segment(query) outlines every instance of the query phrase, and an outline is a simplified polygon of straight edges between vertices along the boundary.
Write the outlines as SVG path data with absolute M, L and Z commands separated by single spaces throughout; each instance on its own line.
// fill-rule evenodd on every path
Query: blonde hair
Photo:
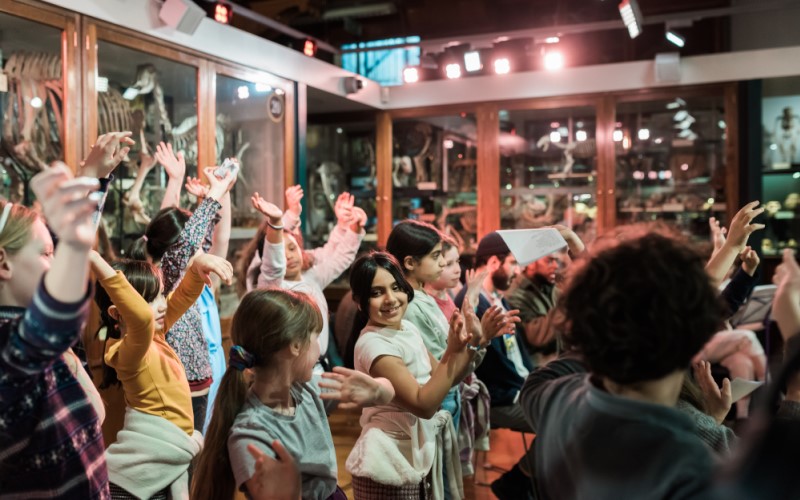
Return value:
M 5 225 L 0 232 L 0 248 L 5 249 L 8 253 L 15 254 L 28 243 L 31 237 L 31 229 L 34 223 L 39 217 L 37 213 L 29 208 L 19 204 L 13 204 L 10 210 L 9 216 Z M 11 202 L 0 202 L 0 213 Z

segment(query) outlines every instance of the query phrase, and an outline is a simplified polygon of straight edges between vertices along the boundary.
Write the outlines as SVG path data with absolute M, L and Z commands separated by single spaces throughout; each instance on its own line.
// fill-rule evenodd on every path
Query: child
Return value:
M 315 265 L 303 272 L 303 259 L 302 244 L 298 241 L 297 236 L 284 230 L 282 223 L 283 213 L 277 206 L 265 200 L 256 192 L 251 199 L 253 206 L 267 217 L 268 225 L 258 280 L 258 287 L 277 287 L 306 293 L 315 301 L 321 312 L 323 324 L 319 337 L 320 353 L 324 356 L 327 351 L 329 339 L 328 308 L 323 290 L 353 262 L 361 241 L 365 234 L 363 227 L 366 221 L 366 217 L 361 210 L 353 207 L 353 197 L 347 194 L 347 199 L 337 226 L 333 231 L 329 242 L 315 254 Z M 315 370 L 316 380 L 324 370 L 319 363 Z
M 108 481 L 100 424 L 96 410 L 87 398 L 91 383 L 79 363 L 75 373 L 68 365 L 66 352 L 78 337 L 88 310 L 88 254 L 96 237 L 93 216 L 100 197 L 89 193 L 99 188 L 97 179 L 74 179 L 67 165 L 59 164 L 36 175 L 31 182 L 31 188 L 42 205 L 44 215 L 60 241 L 56 251 L 48 229 L 36 213 L 22 206 L 7 202 L 0 204 L 0 344 L 0 465 L 0 495 L 18 498 L 109 498 Z
M 169 294 L 175 289 L 191 258 L 201 250 L 201 246 L 211 226 L 213 218 L 222 207 L 220 202 L 236 180 L 227 171 L 223 178 L 217 178 L 213 168 L 206 168 L 204 172 L 209 183 L 209 189 L 205 198 L 191 214 L 174 206 L 170 206 L 159 211 L 148 225 L 143 236 L 134 242 L 129 252 L 130 258 L 152 262 L 161 269 L 165 293 Z M 173 325 L 166 335 L 167 341 L 179 357 L 185 369 L 192 393 L 192 403 L 195 427 L 199 430 L 203 429 L 209 390 L 212 383 L 212 372 L 208 345 L 204 335 L 202 316 L 196 303 Z M 157 156 L 163 164 L 167 165 L 169 156 Z M 172 157 L 171 162 L 180 162 L 176 157 Z
M 458 291 L 460 286 L 461 268 L 459 256 L 459 251 L 455 241 L 450 236 L 442 235 L 442 255 L 445 261 L 445 265 L 439 278 L 436 280 L 425 284 L 424 289 L 435 301 L 444 315 L 445 318 L 449 318 L 457 308 L 453 300 L 453 298 Z
M 410 301 L 415 297 L 416 291 L 406 279 L 396 259 L 390 254 L 378 252 L 361 258 L 353 265 L 350 282 L 354 297 L 359 305 L 359 317 L 364 326 L 355 345 L 354 356 L 356 369 L 375 377 L 386 377 L 392 384 L 397 395 L 391 403 L 364 410 L 361 417 L 362 432 L 347 461 L 347 469 L 353 476 L 355 499 L 426 498 L 430 490 L 440 499 L 446 487 L 442 484 L 442 471 L 446 469 L 450 484 L 447 488 L 454 497 L 460 497 L 460 468 L 449 413 L 437 411 L 451 388 L 463 378 L 483 340 L 474 338 L 466 332 L 472 331 L 477 321 L 467 298 L 464 312 L 456 311 L 450 320 L 445 350 L 439 362 L 426 348 L 419 329 L 403 319 Z M 433 466 L 438 454 L 439 459 L 444 466 Z M 426 480 L 430 475 L 433 486 Z
M 235 490 L 245 491 L 252 496 L 256 494 L 256 460 L 248 449 L 253 445 L 274 457 L 281 452 L 273 444 L 273 440 L 278 439 L 296 461 L 302 477 L 302 498 L 319 500 L 347 498 L 336 485 L 337 471 L 335 452 L 328 422 L 321 399 L 308 384 L 319 355 L 318 335 L 322 327 L 322 319 L 318 308 L 306 295 L 279 289 L 259 289 L 246 294 L 233 317 L 231 335 L 235 345 L 231 348 L 229 366 L 222 380 L 206 440 L 205 447 L 198 460 L 194 474 L 193 497 L 213 500 L 232 499 Z M 324 394 L 323 398 L 339 398 L 347 403 L 372 404 L 385 404 L 393 398 L 394 392 L 386 380 L 377 380 L 346 370 L 338 369 L 340 373 L 324 374 L 334 380 L 327 387 L 339 390 Z M 287 490 L 293 479 L 287 476 Z
M 206 254 L 197 256 L 175 292 L 166 298 L 158 267 L 144 261 L 118 261 L 113 268 L 95 252 L 91 253 L 92 269 L 99 281 L 95 298 L 108 334 L 105 357 L 104 386 L 121 383 L 127 405 L 124 428 L 118 433 L 117 440 L 106 452 L 113 498 L 167 498 L 167 490 L 172 498 L 179 498 L 182 492 L 188 493 L 188 467 L 202 445 L 202 436 L 195 430 L 189 386 L 181 361 L 166 341 L 164 334 L 192 305 L 200 295 L 212 272 L 229 284 L 232 278 L 232 266 L 222 258 Z

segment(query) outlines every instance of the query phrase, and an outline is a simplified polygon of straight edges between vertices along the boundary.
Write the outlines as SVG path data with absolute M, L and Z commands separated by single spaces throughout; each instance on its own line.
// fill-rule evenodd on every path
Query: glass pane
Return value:
M 616 153 L 617 224 L 641 221 L 664 220 L 674 223 L 687 234 L 703 239 L 709 236 L 708 218 L 714 216 L 725 222 L 725 123 L 722 97 L 677 98 L 668 100 L 637 103 L 620 103 L 617 108 L 617 123 L 613 135 Z
M 250 198 L 255 191 L 282 207 L 283 200 L 285 113 L 286 106 L 284 89 L 270 85 L 253 83 L 218 74 L 216 99 L 217 127 L 217 152 L 216 164 L 220 164 L 224 158 L 235 157 L 240 161 L 240 174 L 232 192 L 233 238 L 239 239 L 250 238 L 263 218 L 252 207 Z
M 341 192 L 348 191 L 355 197 L 355 204 L 367 213 L 366 236 L 361 245 L 361 251 L 375 249 L 377 240 L 376 230 L 377 224 L 376 196 L 375 129 L 374 120 L 369 122 L 329 124 L 319 125 L 309 124 L 306 137 L 307 151 L 308 178 L 306 188 L 304 234 L 309 249 L 324 245 L 330 232 L 336 223 L 333 208 L 336 198 Z
M 500 111 L 500 137 L 501 227 L 505 229 L 535 228 L 556 224 L 563 224 L 574 229 L 587 243 L 595 238 L 597 211 L 595 195 L 596 173 L 595 111 L 593 107 L 575 107 L 552 110 L 522 110 Z
M 0 65 L 3 69 L 0 78 L 6 81 L 4 87 L 0 81 L 0 115 L 2 119 L 2 146 L 0 150 L 0 171 L 2 175 L 0 194 L 3 198 L 30 205 L 32 194 L 28 189 L 28 182 L 41 164 L 64 158 L 63 135 L 64 129 L 63 116 L 64 84 L 62 75 L 61 42 L 62 30 L 12 16 L 0 13 Z
M 476 135 L 477 131 L 475 114 L 463 113 L 454 116 L 429 117 L 394 121 L 393 126 L 393 223 L 409 218 L 429 222 L 456 238 L 462 246 L 462 253 L 473 253 L 476 247 L 477 221 L 476 169 L 477 161 Z
M 98 44 L 98 134 L 122 130 L 131 130 L 136 143 L 129 155 L 129 160 L 123 162 L 115 173 L 116 178 L 110 190 L 103 218 L 116 246 L 123 251 L 130 242 L 141 234 L 146 223 L 146 217 L 154 215 L 160 208 L 168 176 L 162 166 L 156 165 L 148 174 L 141 190 L 142 210 L 138 211 L 125 208 L 130 202 L 129 189 L 133 186 L 140 162 L 151 162 L 157 145 L 161 141 L 172 145 L 176 153 L 182 152 L 186 160 L 186 176 L 197 176 L 197 103 L 196 68 L 150 54 L 100 40 Z M 187 206 L 188 197 L 182 201 L 182 206 Z
M 786 248 L 797 248 L 800 237 L 800 77 L 785 78 L 765 80 L 763 84 L 762 123 L 764 132 L 763 151 L 762 202 L 766 207 L 765 228 L 761 245 L 764 255 L 776 255 Z

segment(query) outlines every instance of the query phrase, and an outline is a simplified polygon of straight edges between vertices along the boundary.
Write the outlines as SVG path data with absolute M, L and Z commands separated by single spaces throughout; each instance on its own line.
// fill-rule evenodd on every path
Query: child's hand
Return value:
M 359 234 L 366 224 L 367 220 L 367 216 L 363 209 L 359 207 L 355 206 L 352 208 L 351 215 L 352 217 L 350 227 L 351 231 Z
M 247 490 L 251 498 L 255 500 L 299 500 L 301 493 L 301 483 L 300 474 L 294 459 L 278 440 L 274 440 L 271 445 L 278 459 L 273 459 L 264 453 L 253 444 L 248 445 L 247 450 L 256 461 L 254 474 L 246 483 Z
M 505 334 L 513 334 L 515 331 L 515 323 L 520 321 L 519 315 L 519 310 L 504 311 L 501 307 L 493 306 L 485 312 L 481 319 L 481 323 L 484 334 L 481 340 L 481 345 L 487 345 L 492 339 Z
M 737 254 L 743 251 L 747 243 L 748 238 L 753 232 L 765 228 L 764 224 L 751 223 L 753 219 L 765 211 L 764 207 L 758 208 L 759 201 L 753 201 L 741 208 L 734 217 L 731 222 L 730 227 L 725 245 L 728 245 L 736 250 Z
M 717 252 L 721 249 L 724 244 L 726 240 L 726 235 L 727 231 L 725 227 L 721 227 L 719 221 L 714 217 L 709 217 L 709 224 L 711 239 L 713 246 L 713 253 Z
M 470 304 L 477 305 L 479 300 L 480 293 L 484 281 L 489 274 L 488 268 L 486 268 L 479 273 L 474 269 L 467 270 L 466 275 L 466 281 L 467 291 L 464 300 L 469 299 Z
M 320 387 L 329 390 L 320 394 L 320 399 L 336 400 L 340 401 L 338 407 L 344 409 L 353 409 L 388 404 L 395 396 L 394 390 L 390 382 L 385 379 L 376 379 L 364 373 L 343 367 L 334 367 L 332 372 L 326 372 L 321 375 L 325 380 L 319 383 Z
M 94 177 L 84 177 L 74 178 L 70 169 L 61 162 L 55 162 L 52 167 L 46 169 L 33 177 L 30 184 L 32 190 L 41 204 L 43 213 L 49 227 L 58 237 L 60 243 L 79 249 L 91 250 L 96 236 L 96 229 L 92 217 L 103 194 L 96 191 L 99 187 L 99 180 Z
M 760 259 L 756 251 L 751 248 L 750 246 L 746 246 L 742 253 L 739 255 L 742 260 L 742 268 L 749 276 L 753 276 L 757 268 L 760 263 Z
M 208 194 L 209 190 L 208 186 L 202 183 L 199 178 L 193 177 L 187 177 L 186 181 L 185 186 L 186 191 L 194 196 L 199 199 L 205 198 Z
M 285 204 L 287 212 L 292 212 L 295 216 L 299 218 L 302 212 L 302 201 L 304 194 L 302 187 L 299 184 L 286 189 L 285 194 Z
M 214 172 L 217 167 L 205 167 L 203 171 L 209 184 L 209 188 L 206 197 L 211 198 L 218 201 L 222 199 L 223 195 L 229 191 L 236 178 L 231 171 L 226 170 L 222 178 L 216 176 Z
M 233 266 L 226 260 L 220 257 L 211 254 L 201 253 L 193 257 L 192 266 L 198 274 L 208 286 L 213 286 L 211 279 L 211 274 L 216 274 L 226 285 L 231 285 L 233 276 Z
M 785 249 L 783 253 L 782 262 L 776 269 L 772 282 L 778 287 L 774 296 L 771 317 L 777 322 L 783 338 L 787 341 L 790 337 L 800 334 L 800 268 L 791 249 Z
M 482 341 L 484 334 L 482 326 L 482 322 L 478 319 L 471 302 L 468 296 L 465 296 L 461 309 L 461 313 L 464 319 L 465 329 L 467 334 L 472 342 L 476 342 L 480 345 L 482 345 Z
M 344 226 L 349 226 L 353 217 L 352 210 L 354 206 L 354 196 L 347 192 L 343 192 L 339 196 L 334 206 L 334 211 L 337 219 L 337 223 Z
M 453 354 L 461 352 L 465 350 L 467 344 L 471 338 L 470 333 L 466 331 L 463 315 L 459 310 L 456 310 L 451 317 L 447 343 L 447 348 L 446 352 Z
M 164 142 L 160 142 L 157 146 L 155 156 L 156 161 L 164 167 L 169 179 L 181 181 L 185 177 L 186 166 L 183 152 L 179 152 L 175 155 L 171 144 L 165 144 Z
M 112 132 L 99 136 L 96 142 L 85 159 L 81 163 L 81 175 L 89 177 L 103 178 L 107 177 L 126 156 L 130 150 L 130 146 L 134 145 L 135 141 L 131 138 L 132 132 L 127 131 L 125 132 Z
M 253 207 L 267 217 L 272 225 L 277 225 L 281 224 L 283 213 L 277 206 L 265 200 L 256 191 L 251 198 L 251 200 Z
M 693 365 L 693 370 L 696 381 L 703 395 L 703 399 L 706 406 L 707 414 L 714 418 L 718 424 L 722 423 L 725 417 L 729 412 L 732 405 L 732 398 L 730 380 L 726 378 L 723 381 L 722 388 L 718 387 L 711 374 L 711 364 L 706 361 L 699 361 Z

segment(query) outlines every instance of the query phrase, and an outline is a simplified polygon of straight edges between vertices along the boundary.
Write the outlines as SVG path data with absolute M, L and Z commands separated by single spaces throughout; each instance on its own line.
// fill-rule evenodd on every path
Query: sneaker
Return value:
M 534 500 L 534 496 L 532 491 L 530 478 L 525 475 L 521 470 L 517 464 L 512 469 L 491 483 L 490 487 L 493 494 L 500 500 Z

